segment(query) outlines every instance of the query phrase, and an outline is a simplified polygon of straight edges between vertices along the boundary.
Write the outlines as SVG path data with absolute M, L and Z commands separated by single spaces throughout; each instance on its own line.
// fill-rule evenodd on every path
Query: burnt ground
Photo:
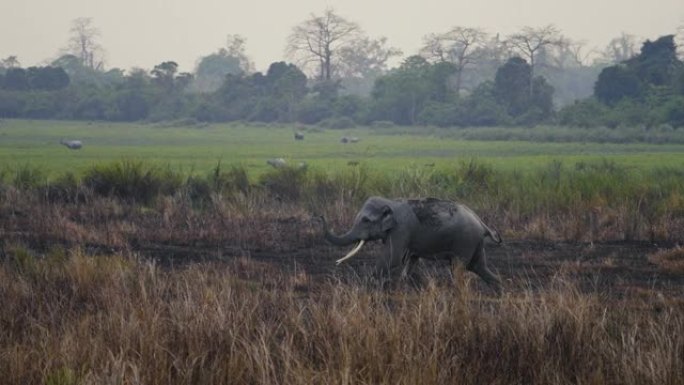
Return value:
M 570 281 L 581 291 L 598 293 L 618 298 L 645 297 L 661 294 L 684 304 L 684 251 L 680 250 L 675 257 L 675 266 L 660 263 L 652 256 L 679 246 L 674 244 L 645 242 L 601 242 L 589 243 L 524 240 L 508 240 L 500 245 L 490 243 L 486 245 L 488 265 L 502 280 L 506 291 L 545 290 L 561 281 Z M 303 290 L 307 290 L 331 279 L 340 280 L 368 277 L 376 259 L 384 251 L 384 246 L 378 243 L 367 244 L 355 257 L 338 267 L 334 262 L 351 249 L 331 246 L 315 234 L 284 237 L 273 243 L 261 242 L 261 247 L 236 247 L 234 239 L 224 243 L 199 241 L 188 244 L 173 242 L 155 242 L 149 239 L 129 238 L 128 247 L 118 250 L 99 245 L 70 244 L 62 239 L 51 239 L 24 232 L 20 235 L 0 238 L 0 260 L 4 259 L 6 245 L 18 242 L 41 254 L 59 243 L 68 249 L 75 247 L 94 255 L 122 253 L 146 260 L 153 260 L 162 266 L 183 266 L 200 263 L 229 264 L 237 262 L 246 267 L 245 272 L 248 279 L 261 279 L 257 272 L 304 276 Z M 422 261 L 420 271 L 441 280 L 452 282 L 451 271 L 446 261 Z M 465 277 L 472 277 L 469 285 L 484 293 L 491 292 L 481 280 L 471 273 L 465 273 Z
M 677 246 L 670 244 L 656 244 L 649 242 L 570 243 L 522 240 L 507 242 L 501 245 L 490 244 L 485 247 L 490 268 L 501 277 L 507 290 L 544 290 L 562 278 L 575 283 L 580 291 L 597 292 L 613 297 L 646 296 L 660 293 L 669 297 L 684 297 L 684 275 L 681 270 L 671 269 L 652 262 L 650 256 Z M 342 279 L 367 276 L 375 260 L 384 248 L 378 244 L 365 246 L 358 255 L 339 267 L 333 262 L 349 250 L 315 242 L 308 245 L 294 245 L 276 250 L 244 250 L 235 248 L 204 245 L 139 244 L 131 250 L 142 258 L 151 258 L 164 265 L 181 265 L 200 262 L 229 262 L 238 259 L 267 267 L 272 270 L 295 274 L 304 272 L 310 282 L 324 281 L 328 278 Z M 450 272 L 447 262 L 424 260 L 420 266 L 422 272 L 426 271 L 439 279 L 448 279 Z M 478 290 L 487 291 L 486 285 L 474 275 L 466 273 L 475 278 L 470 281 Z

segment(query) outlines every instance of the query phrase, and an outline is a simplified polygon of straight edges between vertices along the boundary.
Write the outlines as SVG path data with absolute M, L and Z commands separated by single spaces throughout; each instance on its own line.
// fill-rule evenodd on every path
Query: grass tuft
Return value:
M 419 291 L 400 287 L 383 290 L 358 282 L 332 281 L 311 286 L 306 279 L 241 259 L 225 264 L 207 263 L 164 269 L 154 264 L 115 256 L 87 256 L 77 250 L 70 250 L 62 268 L 57 268 L 45 258 L 37 259 L 35 279 L 26 280 L 20 272 L 0 264 L 0 321 L 3 325 L 0 340 L 0 372 L 6 384 L 38 383 L 61 384 L 94 383 L 184 384 L 189 383 L 218 384 L 271 383 L 293 384 L 384 383 L 459 384 L 520 383 L 680 384 L 684 361 L 684 318 L 680 310 L 666 304 L 655 313 L 648 303 L 635 298 L 627 302 L 605 300 L 597 293 L 579 291 L 572 281 L 560 276 L 542 291 L 525 290 L 488 299 L 464 284 L 451 285 L 432 280 Z
M 177 191 L 182 183 L 182 176 L 168 168 L 164 169 L 146 165 L 142 162 L 138 161 L 123 160 L 115 163 L 94 166 L 84 174 L 83 183 L 97 194 L 103 196 L 113 196 L 125 200 L 134 201 L 144 203 L 149 203 L 159 195 L 169 195 Z

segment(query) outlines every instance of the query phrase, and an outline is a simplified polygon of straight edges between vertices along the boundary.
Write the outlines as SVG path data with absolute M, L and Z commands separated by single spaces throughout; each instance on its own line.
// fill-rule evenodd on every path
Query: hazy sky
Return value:
M 308 18 L 311 13 L 321 14 L 326 7 L 332 7 L 336 13 L 359 24 L 372 37 L 386 36 L 391 45 L 403 50 L 405 56 L 416 53 L 425 34 L 443 32 L 453 26 L 478 26 L 492 33 L 510 34 L 525 26 L 537 27 L 553 23 L 569 38 L 586 40 L 590 46 L 603 48 L 609 40 L 623 32 L 650 39 L 675 32 L 678 26 L 684 25 L 684 0 L 471 0 L 420 0 L 412 1 L 364 0 L 279 0 L 275 1 L 249 0 L 0 0 L 0 59 L 15 54 L 23 66 L 39 65 L 56 57 L 60 49 L 66 46 L 72 19 L 90 16 L 101 34 L 99 41 L 106 51 L 106 67 L 151 69 L 155 65 L 168 60 L 177 61 L 180 71 L 192 71 L 198 58 L 213 52 L 225 45 L 226 34 L 239 34 L 247 38 L 247 53 L 254 61 L 258 70 L 265 70 L 272 61 L 284 60 L 285 41 L 293 26 Z

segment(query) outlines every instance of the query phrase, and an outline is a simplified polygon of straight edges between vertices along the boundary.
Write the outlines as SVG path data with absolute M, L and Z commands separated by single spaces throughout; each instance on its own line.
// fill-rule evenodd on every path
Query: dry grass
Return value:
M 19 190 L 9 187 L 0 191 L 0 236 L 6 241 L 16 241 L 45 248 L 55 243 L 74 246 L 89 245 L 124 251 L 133 245 L 158 244 L 198 245 L 235 250 L 259 250 L 286 251 L 322 243 L 319 225 L 311 220 L 312 216 L 324 214 L 334 228 L 340 230 L 349 226 L 360 204 L 356 202 L 357 198 L 342 195 L 313 205 L 304 200 L 285 202 L 276 199 L 267 191 L 256 191 L 247 196 L 240 194 L 228 197 L 215 195 L 201 207 L 196 207 L 188 196 L 181 193 L 170 196 L 161 196 L 149 205 L 140 205 L 113 198 L 84 193 L 82 202 L 51 202 L 36 192 Z M 582 205 L 570 210 L 540 210 L 535 213 L 522 215 L 518 210 L 476 201 L 468 202 L 489 225 L 497 229 L 506 240 L 519 239 L 590 242 L 632 240 L 664 241 L 668 243 L 680 240 L 684 227 L 684 217 L 667 211 L 652 212 L 645 208 L 640 211 L 628 205 L 612 208 L 605 207 L 585 210 Z
M 621 291 L 623 298 L 579 288 L 581 284 L 566 277 L 600 269 L 573 261 L 550 283 L 517 283 L 505 296 L 493 298 L 470 287 L 468 276 L 457 270 L 455 284 L 432 278 L 419 290 L 401 286 L 383 290 L 366 281 L 280 268 L 285 264 L 257 262 L 248 256 L 266 250 L 271 259 L 295 254 L 315 259 L 323 244 L 319 231 L 310 220 L 312 214 L 324 214 L 337 230 L 348 226 L 361 199 L 370 193 L 402 191 L 409 195 L 422 185 L 425 175 L 407 176 L 388 191 L 373 185 L 373 178 L 360 172 L 343 183 L 329 178 L 313 179 L 294 197 L 277 196 L 266 188 L 234 189 L 230 183 L 197 199 L 187 189 L 157 196 L 146 203 L 100 195 L 80 187 L 71 198 L 55 200 L 38 190 L 0 184 L 0 382 L 11 384 L 41 383 L 55 385 L 88 384 L 524 384 L 573 383 L 684 384 L 684 313 L 676 289 L 659 294 L 647 287 Z M 524 208 L 525 200 L 507 199 L 507 190 L 487 189 L 489 196 L 479 190 L 489 171 L 475 167 L 469 172 L 467 203 L 507 238 L 592 241 L 624 239 L 680 240 L 684 223 L 679 185 L 663 188 L 670 195 L 636 191 L 612 200 L 569 194 L 574 188 L 560 188 L 557 196 L 538 193 L 535 207 Z M 650 255 L 650 261 L 672 275 L 682 273 L 682 249 Z M 176 248 L 197 259 L 176 266 L 156 264 L 140 256 L 168 258 Z M 535 194 L 520 183 L 518 198 Z M 612 268 L 615 260 L 608 258 L 603 268 Z
M 417 384 L 562 384 L 566 383 L 675 384 L 684 383 L 684 315 L 680 308 L 660 302 L 657 307 L 645 300 L 608 301 L 596 293 L 580 293 L 573 284 L 560 276 L 543 292 L 524 290 L 498 298 L 483 297 L 460 279 L 455 285 L 430 282 L 422 289 L 381 290 L 363 283 L 321 282 L 312 286 L 300 275 L 286 274 L 244 258 L 225 264 L 194 264 L 172 269 L 122 256 L 86 256 L 78 250 L 56 250 L 34 257 L 21 247 L 8 248 L 0 273 L 0 375 L 6 384 Z
M 684 248 L 680 247 L 675 247 L 677 248 L 663 250 L 653 254 L 648 257 L 649 261 L 659 266 L 662 271 L 674 274 L 684 274 Z

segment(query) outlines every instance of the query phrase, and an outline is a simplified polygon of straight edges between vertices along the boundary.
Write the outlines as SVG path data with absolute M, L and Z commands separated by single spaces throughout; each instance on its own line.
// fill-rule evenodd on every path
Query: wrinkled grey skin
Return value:
M 330 232 L 323 218 L 323 224 L 326 241 L 338 246 L 346 246 L 362 241 L 380 240 L 387 246 L 387 255 L 377 261 L 376 268 L 379 273 L 389 276 L 399 271 L 404 277 L 420 258 L 449 258 L 452 264 L 460 258 L 467 262 L 466 268 L 475 273 L 499 293 L 501 289 L 499 278 L 488 269 L 484 249 L 484 238 L 489 237 L 497 243 L 502 243 L 498 233 L 486 226 L 478 216 L 465 205 L 450 201 L 431 198 L 417 199 L 391 200 L 380 197 L 371 197 L 364 204 L 358 213 L 351 229 L 339 237 Z

